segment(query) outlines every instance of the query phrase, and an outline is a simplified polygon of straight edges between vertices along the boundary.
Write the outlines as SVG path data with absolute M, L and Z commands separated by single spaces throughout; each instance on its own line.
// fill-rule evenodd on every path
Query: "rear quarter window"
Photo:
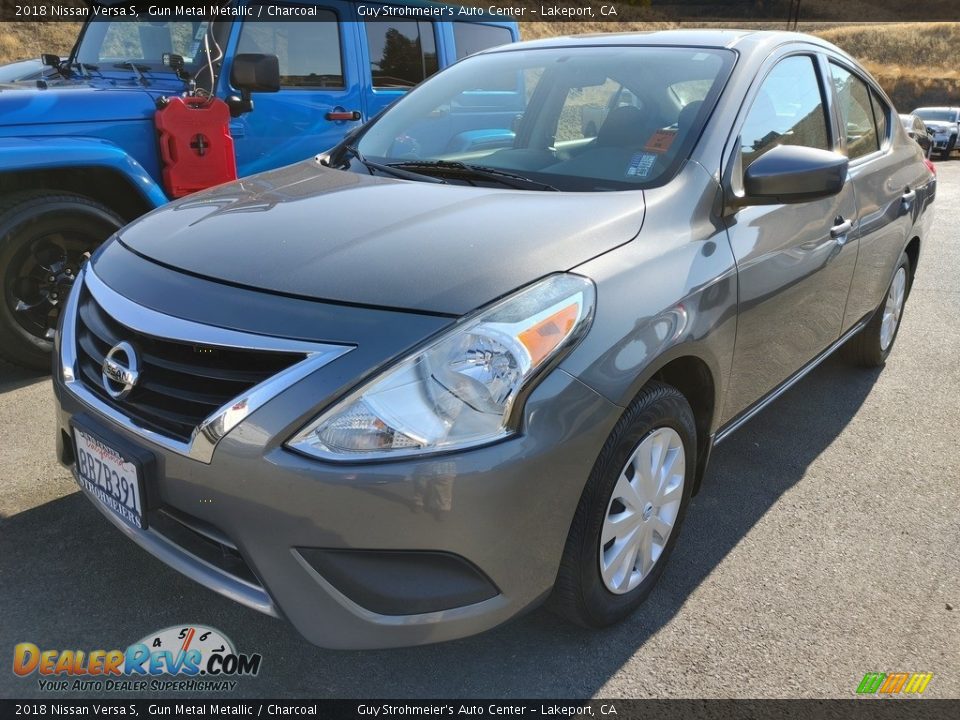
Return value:
M 467 56 L 489 48 L 509 43 L 513 40 L 512 33 L 508 28 L 496 26 L 462 22 L 453 22 L 453 28 L 457 59 L 461 59 Z

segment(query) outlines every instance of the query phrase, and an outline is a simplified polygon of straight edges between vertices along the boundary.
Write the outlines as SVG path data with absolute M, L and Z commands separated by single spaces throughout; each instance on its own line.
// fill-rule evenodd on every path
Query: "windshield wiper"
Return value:
M 349 145 L 344 147 L 344 151 L 355 158 L 362 164 L 363 164 L 371 175 L 378 172 L 402 179 L 442 184 L 446 184 L 446 181 L 440 178 L 431 177 L 420 173 L 409 171 L 391 165 L 387 165 L 379 163 L 366 159 L 355 146 Z
M 132 69 L 138 78 L 141 85 L 147 86 L 148 82 L 143 72 L 151 70 L 148 65 L 139 65 L 130 59 L 119 63 L 115 63 L 113 67 L 121 69 Z
M 463 179 L 468 181 L 472 179 L 492 181 L 517 189 L 534 189 L 548 191 L 559 191 L 554 186 L 531 179 L 522 175 L 490 167 L 468 164 L 458 161 L 443 161 L 413 160 L 389 164 L 392 168 L 413 169 L 422 172 L 433 172 Z
M 100 76 L 99 66 L 94 64 L 77 61 L 70 63 L 68 67 L 74 67 L 79 68 L 84 76 L 89 79 L 93 77 L 92 72 L 97 72 Z

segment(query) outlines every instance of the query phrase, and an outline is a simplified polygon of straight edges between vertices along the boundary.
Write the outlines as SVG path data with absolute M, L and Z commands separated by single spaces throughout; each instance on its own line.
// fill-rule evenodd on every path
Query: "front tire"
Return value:
M 549 607 L 560 615 L 585 627 L 602 627 L 618 622 L 633 612 L 646 599 L 660 577 L 675 543 L 690 497 L 697 460 L 697 439 L 694 415 L 685 397 L 673 387 L 656 381 L 646 386 L 624 413 L 601 450 L 582 495 L 568 537 Z
M 106 207 L 85 197 L 70 193 L 43 191 L 29 191 L 12 194 L 0 203 L 0 333 L 0 357 L 19 365 L 44 370 L 49 370 L 53 336 L 60 311 L 80 267 L 88 255 L 123 224 L 122 219 Z
M 892 349 L 898 334 L 905 304 L 910 288 L 910 259 L 904 252 L 900 258 L 884 300 L 867 325 L 843 346 L 842 353 L 847 360 L 862 367 L 883 367 Z

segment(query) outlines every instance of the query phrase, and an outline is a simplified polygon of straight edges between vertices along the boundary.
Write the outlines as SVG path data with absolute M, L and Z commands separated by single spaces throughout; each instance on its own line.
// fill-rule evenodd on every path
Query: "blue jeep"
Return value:
M 484 15 L 463 21 L 410 19 L 364 22 L 372 4 L 346 0 L 317 0 L 310 19 L 179 18 L 126 20 L 89 17 L 69 58 L 43 56 L 54 77 L 0 86 L 0 356 L 21 365 L 46 368 L 59 309 L 81 263 L 104 240 L 125 223 L 173 199 L 164 185 L 154 117 L 160 99 L 191 92 L 216 95 L 229 105 L 238 176 L 243 176 L 289 164 L 327 149 L 433 72 L 472 52 L 519 39 L 517 25 Z M 245 60 L 276 56 L 274 91 L 264 94 L 264 84 L 244 85 L 255 72 L 237 72 Z M 390 0 L 379 7 L 423 5 L 417 2 Z M 235 0 L 233 6 L 257 6 L 252 0 Z

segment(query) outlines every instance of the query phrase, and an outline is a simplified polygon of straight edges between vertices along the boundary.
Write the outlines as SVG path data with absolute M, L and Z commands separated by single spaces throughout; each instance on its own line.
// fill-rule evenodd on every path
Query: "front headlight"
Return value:
M 593 315 L 596 288 L 586 277 L 559 273 L 542 280 L 470 316 L 437 339 L 361 387 L 305 427 L 287 442 L 289 447 L 319 458 L 338 460 L 379 459 L 436 452 L 479 445 L 499 439 L 517 431 L 511 422 L 515 403 L 532 378 L 569 348 L 586 332 Z

